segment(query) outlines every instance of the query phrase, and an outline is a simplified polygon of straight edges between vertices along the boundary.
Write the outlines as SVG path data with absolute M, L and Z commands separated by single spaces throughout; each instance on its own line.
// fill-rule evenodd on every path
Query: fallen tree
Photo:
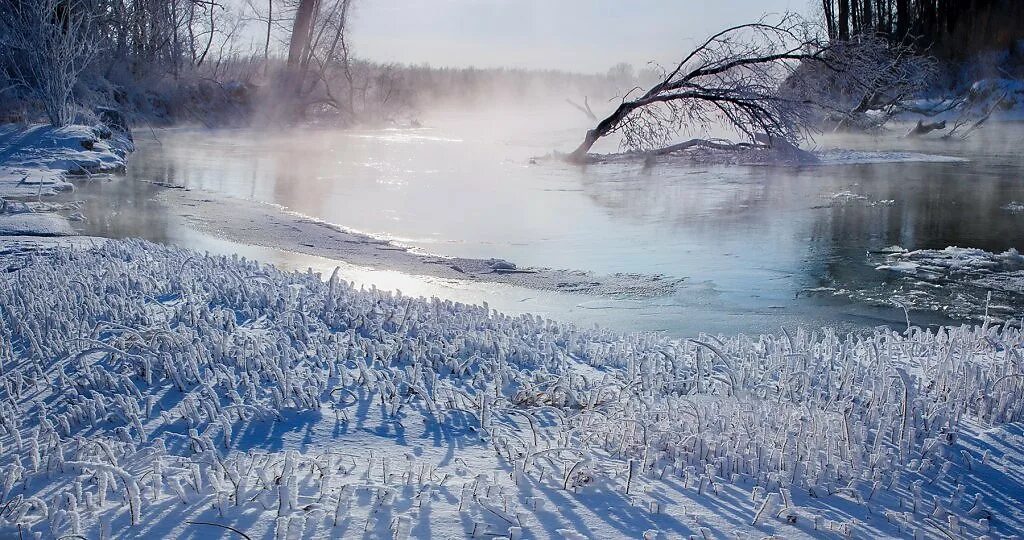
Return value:
M 785 14 L 775 22 L 761 21 L 731 27 L 712 36 L 687 55 L 655 85 L 638 97 L 625 96 L 615 110 L 587 132 L 583 142 L 568 156 L 571 161 L 583 162 L 596 141 L 613 133 L 622 135 L 622 146 L 631 151 L 663 153 L 669 151 L 672 139 L 683 131 L 708 131 L 709 127 L 720 122 L 745 139 L 736 147 L 771 146 L 776 139 L 795 146 L 805 125 L 806 103 L 782 94 L 779 83 L 802 61 L 822 61 L 827 47 L 796 15 Z M 697 138 L 678 148 L 700 146 L 709 139 Z M 733 147 L 733 143 L 716 140 L 712 146 L 721 149 Z
M 814 110 L 817 123 L 822 126 L 839 130 L 871 131 L 880 128 L 901 112 L 911 112 L 927 116 L 934 116 L 948 110 L 947 106 L 920 107 L 911 99 L 928 89 L 936 74 L 937 64 L 933 58 L 921 55 L 908 45 L 894 44 L 877 35 L 858 35 L 849 39 L 832 41 L 819 56 L 820 62 L 803 62 L 783 83 L 783 91 L 792 99 L 810 103 Z
M 946 121 L 930 122 L 925 122 L 922 120 L 918 120 L 917 124 L 904 136 L 908 138 L 920 137 L 937 130 L 942 130 L 946 128 Z

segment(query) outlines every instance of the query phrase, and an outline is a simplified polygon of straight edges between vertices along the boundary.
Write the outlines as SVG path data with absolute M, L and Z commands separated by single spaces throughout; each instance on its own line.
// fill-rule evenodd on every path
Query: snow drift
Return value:
M 130 134 L 122 131 L 114 131 L 102 124 L 95 126 L 72 125 L 60 128 L 39 124 L 23 127 L 12 124 L 0 125 L 0 197 L 21 197 L 53 194 L 58 191 L 72 189 L 72 185 L 67 181 L 67 175 L 87 175 L 124 170 L 126 157 L 134 148 Z

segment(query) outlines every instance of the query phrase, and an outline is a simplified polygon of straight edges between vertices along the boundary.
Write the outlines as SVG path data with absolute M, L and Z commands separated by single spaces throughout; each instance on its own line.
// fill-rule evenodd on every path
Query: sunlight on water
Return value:
M 697 325 L 677 319 L 700 315 L 710 329 L 771 329 L 783 323 L 848 322 L 863 324 L 902 320 L 902 311 L 890 303 L 885 274 L 876 271 L 867 254 L 894 244 L 913 249 L 960 245 L 1002 253 L 1024 237 L 1024 218 L 1000 209 L 1014 200 L 1024 200 L 1024 162 L 1013 143 L 1024 130 L 1021 126 L 991 128 L 965 144 L 908 141 L 894 134 L 878 139 L 819 136 L 816 145 L 826 156 L 824 165 L 803 167 L 607 164 L 582 167 L 531 158 L 573 146 L 582 130 L 543 128 L 547 125 L 586 125 L 575 118 L 548 120 L 542 111 L 513 124 L 455 117 L 428 128 L 371 132 L 316 131 L 284 132 L 167 130 L 159 132 L 160 141 L 141 140 L 125 181 L 157 182 L 279 205 L 287 210 L 407 246 L 419 252 L 471 258 L 503 258 L 524 266 L 666 275 L 686 278 L 685 287 L 672 297 L 639 303 L 522 292 L 508 295 L 513 305 L 530 295 L 532 309 L 588 321 L 581 313 L 601 311 L 601 320 L 616 322 L 613 311 L 631 328 L 682 330 Z M 442 294 L 459 300 L 482 301 L 484 295 L 459 293 L 459 286 L 375 271 L 367 276 L 383 288 L 398 288 L 411 294 Z M 110 219 L 85 226 L 97 234 L 172 237 L 166 230 L 146 230 L 145 219 Z M 120 210 L 130 215 L 145 209 L 147 196 L 127 197 Z M 843 295 L 850 290 L 866 291 L 855 304 Z M 915 317 L 924 323 L 943 319 L 922 312 Z

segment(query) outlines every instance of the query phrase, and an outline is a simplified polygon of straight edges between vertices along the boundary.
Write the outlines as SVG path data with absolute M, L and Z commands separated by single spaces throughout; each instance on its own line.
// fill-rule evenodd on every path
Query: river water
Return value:
M 506 311 L 528 311 L 577 322 L 613 325 L 624 330 L 658 330 L 686 336 L 702 331 L 730 333 L 776 330 L 779 326 L 833 324 L 851 328 L 904 322 L 904 311 L 889 301 L 895 285 L 870 253 L 896 244 L 909 249 L 939 249 L 949 246 L 975 247 L 998 253 L 1011 248 L 1024 249 L 1024 215 L 1003 209 L 1012 201 L 1024 201 L 1024 125 L 989 126 L 967 142 L 905 140 L 894 133 L 876 137 L 818 137 L 817 146 L 887 153 L 838 155 L 843 164 L 783 166 L 601 164 L 582 167 L 533 158 L 557 149 L 570 149 L 582 132 L 581 127 L 537 128 L 544 120 L 539 113 L 506 123 L 463 118 L 419 129 L 358 131 L 320 129 L 284 131 L 173 129 L 136 133 L 138 144 L 126 176 L 84 183 L 71 197 L 83 200 L 89 220 L 79 225 L 84 233 L 115 237 L 135 236 L 218 252 L 237 251 L 290 267 L 328 269 L 337 262 L 234 244 L 195 232 L 166 213 L 154 199 L 163 184 L 269 203 L 434 254 L 479 258 L 500 257 L 524 266 L 667 275 L 686 278 L 682 287 L 672 296 L 652 299 L 605 298 L 420 278 L 344 266 L 349 278 L 409 292 L 490 304 Z M 914 324 L 957 322 L 970 314 L 920 309 L 910 312 Z M 932 157 L 890 155 L 891 150 L 964 158 L 969 161 L 932 161 Z M 1024 310 L 1017 297 L 1002 298 L 1012 314 Z M 962 294 L 950 284 L 948 294 Z

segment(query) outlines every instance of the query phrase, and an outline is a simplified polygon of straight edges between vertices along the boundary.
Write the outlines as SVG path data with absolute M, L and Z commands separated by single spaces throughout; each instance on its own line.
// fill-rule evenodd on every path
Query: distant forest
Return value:
M 823 0 L 822 5 L 827 32 L 832 40 L 847 40 L 852 36 L 868 33 L 884 36 L 892 42 L 910 44 L 939 58 L 959 60 L 983 51 L 1005 49 L 1017 46 L 1017 42 L 1024 38 L 1024 0 Z

